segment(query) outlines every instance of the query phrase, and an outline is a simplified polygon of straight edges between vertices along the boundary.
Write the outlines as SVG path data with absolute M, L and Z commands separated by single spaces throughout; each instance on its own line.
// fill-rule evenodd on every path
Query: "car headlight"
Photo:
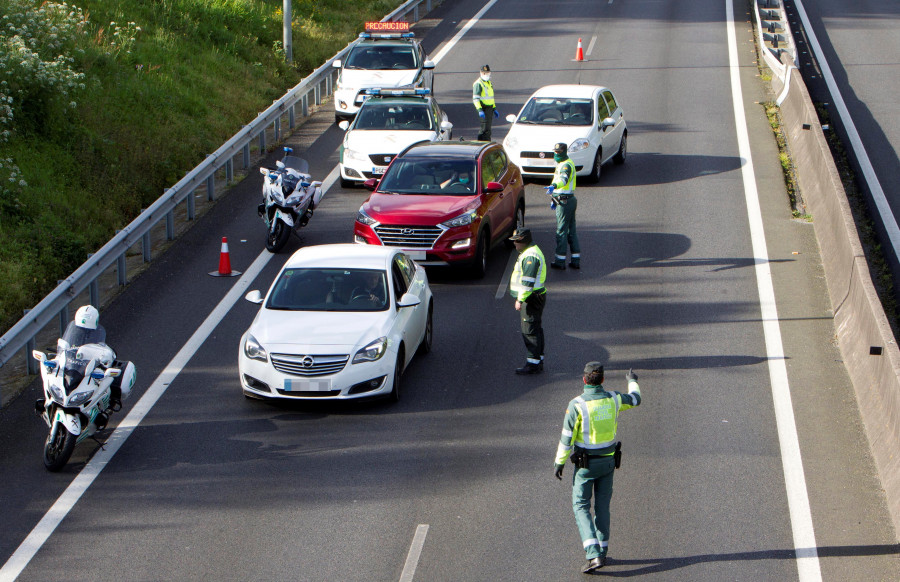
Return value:
M 386 351 L 387 347 L 387 337 L 382 337 L 375 340 L 357 352 L 354 356 L 352 363 L 354 364 L 358 363 L 376 361 L 382 357 Z
M 574 141 L 568 148 L 568 153 L 573 153 L 581 151 L 588 148 L 590 146 L 590 142 L 586 139 L 580 138 Z
M 248 335 L 244 345 L 244 353 L 249 359 L 267 362 L 267 352 L 256 339 L 253 335 Z
M 517 137 L 507 137 L 504 141 L 504 146 L 509 149 L 517 149 L 519 141 Z
M 364 163 L 369 161 L 369 157 L 361 152 L 347 148 L 344 148 L 344 159 Z
M 378 224 L 378 222 L 369 216 L 364 212 L 362 208 L 360 208 L 356 217 L 356 221 L 368 226 L 374 226 Z
M 71 396 L 69 400 L 69 405 L 74 406 L 79 406 L 88 401 L 93 394 L 92 390 L 79 392 Z
M 465 213 L 450 220 L 443 222 L 442 225 L 448 228 L 463 226 L 468 225 L 474 222 L 477 216 L 476 210 L 472 210 Z

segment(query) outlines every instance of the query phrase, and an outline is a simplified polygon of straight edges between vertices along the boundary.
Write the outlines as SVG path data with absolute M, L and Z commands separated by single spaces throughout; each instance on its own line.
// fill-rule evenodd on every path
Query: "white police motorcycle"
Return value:
M 57 345 L 57 353 L 49 355 L 37 350 L 32 352 L 33 357 L 40 362 L 44 397 L 35 401 L 35 409 L 51 429 L 45 443 L 43 455 L 44 464 L 49 471 L 60 471 L 68 461 L 77 443 L 92 436 L 107 426 L 110 413 L 121 410 L 121 403 L 128 397 L 135 382 L 136 372 L 133 363 L 117 361 L 115 352 L 105 342 L 105 330 L 97 322 L 97 310 L 90 305 L 78 309 L 75 321 L 71 322 Z
M 320 181 L 312 181 L 307 160 L 290 155 L 293 149 L 285 146 L 283 159 L 276 162 L 276 169 L 260 167 L 260 173 L 264 175 L 263 190 L 263 201 L 258 207 L 258 213 L 264 220 L 267 228 L 266 249 L 273 253 L 279 252 L 286 244 L 292 232 L 306 225 L 312 216 L 323 195 Z

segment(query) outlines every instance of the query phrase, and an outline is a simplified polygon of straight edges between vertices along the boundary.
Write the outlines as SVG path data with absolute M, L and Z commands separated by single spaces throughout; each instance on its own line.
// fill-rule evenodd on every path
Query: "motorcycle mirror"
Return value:
M 32 357 L 42 363 L 46 361 L 47 359 L 47 355 L 42 352 L 37 350 L 33 350 L 32 353 Z
M 105 375 L 114 378 L 119 377 L 121 374 L 121 369 L 117 368 L 110 368 L 106 370 Z
M 267 175 L 269 171 L 267 168 L 261 167 L 259 169 L 261 174 L 263 175 Z
M 284 169 L 285 168 L 285 164 L 281 161 L 276 161 L 276 168 L 280 170 Z

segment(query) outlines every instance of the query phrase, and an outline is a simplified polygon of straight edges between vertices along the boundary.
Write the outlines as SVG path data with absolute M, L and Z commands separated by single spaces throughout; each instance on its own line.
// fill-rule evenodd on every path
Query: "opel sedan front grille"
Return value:
M 411 249 L 431 249 L 436 241 L 444 231 L 438 227 L 408 226 L 394 226 L 380 225 L 375 227 L 375 231 L 384 245 L 389 246 L 401 247 Z
M 321 376 L 334 374 L 342 370 L 349 359 L 349 355 L 305 355 L 283 354 L 271 354 L 272 363 L 276 370 L 286 374 L 307 377 Z

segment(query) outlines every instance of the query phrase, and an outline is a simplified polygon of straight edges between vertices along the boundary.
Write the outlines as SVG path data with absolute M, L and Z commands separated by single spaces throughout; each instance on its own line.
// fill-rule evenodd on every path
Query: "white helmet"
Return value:
M 91 305 L 86 305 L 79 308 L 76 312 L 74 322 L 79 327 L 90 329 L 97 329 L 99 318 L 99 313 L 97 309 Z

